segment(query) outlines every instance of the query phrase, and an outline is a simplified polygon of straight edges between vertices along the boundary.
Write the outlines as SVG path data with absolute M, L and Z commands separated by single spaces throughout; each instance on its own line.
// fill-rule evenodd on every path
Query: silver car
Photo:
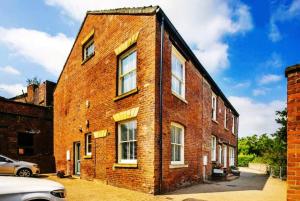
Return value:
M 65 201 L 65 190 L 64 186 L 56 182 L 45 179 L 31 178 L 16 177 L 6 176 L 0 176 L 0 201 Z
M 17 161 L 2 155 L 0 155 L 0 175 L 15 175 L 23 177 L 29 177 L 33 175 L 36 175 L 40 173 L 40 170 L 37 164 L 23 161 Z

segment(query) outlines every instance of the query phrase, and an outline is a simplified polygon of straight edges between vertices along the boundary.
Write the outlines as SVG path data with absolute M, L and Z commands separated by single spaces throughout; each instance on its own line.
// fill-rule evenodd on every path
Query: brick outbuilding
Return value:
M 8 99 L 0 97 L 0 154 L 10 157 L 17 160 L 22 160 L 39 164 L 42 173 L 51 172 L 55 172 L 55 165 L 53 153 L 53 94 L 56 84 L 50 81 L 46 81 L 38 85 L 32 84 L 27 87 L 27 93 Z
M 236 163 L 238 119 L 239 115 L 214 81 L 204 68 L 164 13 L 159 7 L 145 7 L 141 8 L 127 8 L 99 11 L 88 11 L 58 81 L 54 96 L 54 152 L 57 170 L 64 170 L 69 174 L 78 174 L 81 178 L 88 179 L 95 178 L 104 180 L 109 184 L 150 193 L 159 193 L 173 190 L 180 187 L 197 183 L 209 178 L 212 173 L 212 165 L 219 163 L 227 169 Z

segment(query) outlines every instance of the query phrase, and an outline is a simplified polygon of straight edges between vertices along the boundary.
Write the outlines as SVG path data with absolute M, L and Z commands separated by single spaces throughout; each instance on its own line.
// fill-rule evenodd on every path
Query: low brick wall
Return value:
M 249 163 L 248 167 L 251 169 L 253 169 L 263 173 L 267 173 L 268 167 L 268 165 L 267 164 L 257 163 Z

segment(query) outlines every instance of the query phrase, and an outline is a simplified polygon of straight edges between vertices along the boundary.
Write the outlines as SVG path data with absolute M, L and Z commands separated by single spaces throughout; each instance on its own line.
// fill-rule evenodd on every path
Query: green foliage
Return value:
M 29 79 L 29 77 L 26 81 L 28 86 L 29 85 L 34 84 L 35 85 L 39 85 L 41 82 L 41 80 L 36 77 L 31 78 L 33 79 Z
M 247 167 L 250 162 L 252 162 L 255 157 L 255 155 L 251 154 L 253 155 L 239 155 L 238 160 L 238 166 L 241 167 Z
M 281 125 L 275 133 L 270 135 L 264 134 L 260 136 L 255 135 L 251 136 L 244 137 L 239 139 L 238 146 L 238 150 L 239 158 L 238 162 L 239 166 L 243 166 L 248 165 L 249 162 L 263 163 L 271 165 L 273 167 L 286 166 L 287 136 L 287 127 L 286 129 L 287 121 L 287 113 L 286 108 L 285 110 L 276 112 L 277 118 L 274 120 Z

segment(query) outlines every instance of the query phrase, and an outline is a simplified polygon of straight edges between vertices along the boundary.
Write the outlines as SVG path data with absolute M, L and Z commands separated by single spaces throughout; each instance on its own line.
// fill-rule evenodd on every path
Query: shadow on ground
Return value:
M 268 176 L 264 174 L 245 171 L 241 170 L 241 174 L 240 178 L 237 179 L 232 181 L 225 181 L 211 182 L 207 184 L 200 184 L 181 189 L 178 190 L 167 194 L 166 195 L 192 194 L 203 193 L 224 192 L 234 191 L 238 191 L 259 190 L 262 191 L 268 179 Z M 191 201 L 193 201 L 190 199 L 186 199 Z

